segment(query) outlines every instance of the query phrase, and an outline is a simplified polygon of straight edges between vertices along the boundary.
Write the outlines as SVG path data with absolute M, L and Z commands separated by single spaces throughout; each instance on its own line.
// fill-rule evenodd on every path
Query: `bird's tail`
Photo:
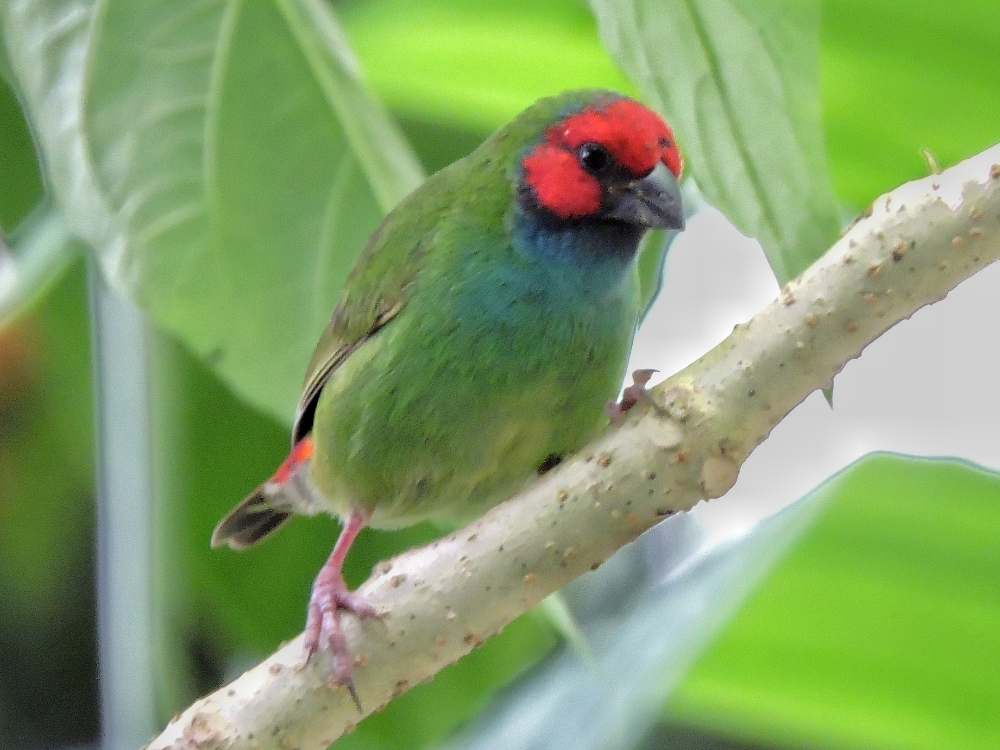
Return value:
M 226 544 L 236 550 L 243 550 L 253 545 L 281 526 L 296 510 L 308 508 L 311 500 L 307 472 L 313 449 L 312 438 L 307 436 L 295 445 L 289 455 L 271 478 L 258 487 L 222 519 L 213 532 L 211 543 L 214 548 Z

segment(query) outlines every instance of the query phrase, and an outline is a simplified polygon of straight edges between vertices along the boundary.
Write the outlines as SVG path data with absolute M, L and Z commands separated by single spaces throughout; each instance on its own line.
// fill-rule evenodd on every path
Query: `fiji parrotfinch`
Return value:
M 211 542 L 242 549 L 264 538 L 293 514 L 331 513 L 343 520 L 343 530 L 312 588 L 304 641 L 307 658 L 324 644 L 333 652 L 335 673 L 353 693 L 351 666 L 339 620 L 344 609 L 364 618 L 377 614 L 373 606 L 347 589 L 340 569 L 351 544 L 362 527 L 397 528 L 428 519 L 467 520 L 508 497 L 594 436 L 606 420 L 604 407 L 620 388 L 640 310 L 636 257 L 641 238 L 649 228 L 684 228 L 678 180 L 682 161 L 670 127 L 654 112 L 622 94 L 584 89 L 541 100 L 494 133 L 476 151 L 433 175 L 390 212 L 366 242 L 309 364 L 292 432 L 292 450 L 273 476 L 238 505 L 216 528 Z

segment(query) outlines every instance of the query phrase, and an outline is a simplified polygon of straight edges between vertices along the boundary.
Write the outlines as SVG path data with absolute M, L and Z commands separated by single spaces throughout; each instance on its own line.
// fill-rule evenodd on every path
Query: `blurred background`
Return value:
M 543 616 L 528 614 L 460 662 L 371 717 L 337 746 L 378 748 L 564 746 L 561 724 L 606 723 L 610 746 L 661 748 L 1000 748 L 1000 499 L 996 333 L 999 276 L 994 267 L 893 331 L 837 378 L 834 411 L 814 393 L 751 459 L 732 494 L 669 524 L 608 568 L 566 593 L 586 635 L 643 689 L 632 693 L 611 680 L 588 703 L 541 687 L 573 682 L 581 665 Z M 44 289 L 0 326 L 0 748 L 101 748 L 98 641 L 94 298 L 108 294 L 94 263 L 75 253 L 46 277 Z M 149 384 L 152 507 L 145 539 L 135 540 L 136 570 L 154 570 L 147 591 L 150 670 L 133 712 L 158 729 L 170 716 L 300 631 L 311 580 L 329 551 L 338 527 L 331 519 L 296 520 L 266 545 L 242 555 L 207 547 L 215 522 L 285 456 L 289 416 L 247 397 L 252 388 L 227 384 L 211 354 L 140 316 L 134 339 L 119 342 L 139 352 Z M 821 5 L 819 102 L 829 174 L 843 217 L 853 216 L 882 192 L 929 172 L 922 146 L 946 166 L 1000 141 L 1000 8 L 976 1 L 890 3 L 884 0 L 829 0 Z M 370 87 L 388 109 L 428 174 L 472 150 L 487 134 L 540 96 L 590 84 L 637 92 L 602 46 L 590 7 L 574 0 L 487 2 L 351 0 L 333 4 Z M 670 373 L 698 356 L 773 297 L 778 287 L 759 245 L 743 237 L 716 210 L 706 206 L 668 252 L 664 286 L 637 340 L 633 363 Z M 0 226 L 15 248 L 19 230 L 44 214 L 45 179 L 8 64 L 0 78 Z M 348 560 L 348 583 L 362 582 L 375 562 L 440 533 L 431 526 L 390 533 L 366 532 Z M 74 6 L 52 0 L 35 6 L 56 14 Z M 919 459 L 870 451 L 956 457 L 961 460 Z M 622 729 L 636 716 L 637 737 Z M 804 497 L 769 522 L 757 522 Z

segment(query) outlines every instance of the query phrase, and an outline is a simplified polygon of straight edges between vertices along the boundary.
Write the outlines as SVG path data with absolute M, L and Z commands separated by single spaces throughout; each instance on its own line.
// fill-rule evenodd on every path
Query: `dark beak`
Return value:
M 661 161 L 649 175 L 619 188 L 611 188 L 607 194 L 605 216 L 632 224 L 650 228 L 683 230 L 685 226 L 685 219 L 679 185 L 675 176 Z

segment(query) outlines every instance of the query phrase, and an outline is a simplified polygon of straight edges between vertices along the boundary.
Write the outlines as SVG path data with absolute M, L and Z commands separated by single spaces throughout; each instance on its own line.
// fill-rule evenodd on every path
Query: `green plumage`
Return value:
M 644 105 L 611 92 L 588 89 L 541 100 L 491 136 L 478 150 L 429 178 L 385 218 L 363 249 L 311 360 L 292 435 L 293 451 L 277 472 L 234 509 L 216 528 L 212 542 L 244 549 L 273 531 L 292 513 L 330 512 L 350 521 L 344 531 L 347 548 L 361 526 L 398 527 L 432 517 L 461 522 L 520 490 L 538 473 L 579 448 L 604 424 L 604 408 L 621 383 L 640 309 L 636 257 L 640 239 L 649 227 L 682 229 L 684 221 L 677 182 L 682 164 L 670 127 Z M 338 576 L 342 555 L 337 550 L 328 565 Z
M 477 151 L 431 177 L 388 215 L 364 247 L 310 363 L 292 435 L 293 450 L 271 478 L 248 496 L 216 527 L 212 542 L 245 549 L 276 529 L 293 513 L 331 512 L 344 520 L 340 537 L 313 585 L 303 647 L 308 658 L 324 644 L 332 651 L 334 672 L 361 708 L 339 619 L 344 610 L 365 618 L 378 615 L 374 606 L 346 588 L 341 569 L 351 544 L 365 524 L 389 529 L 431 518 L 464 521 L 508 497 L 591 438 L 605 420 L 603 410 L 621 383 L 639 312 L 639 287 L 635 261 L 640 239 L 649 227 L 682 229 L 684 220 L 678 183 L 682 162 L 669 127 L 645 106 L 609 91 L 579 91 L 540 101 L 492 136 Z
M 477 151 L 433 176 L 390 214 L 365 247 L 310 366 L 304 410 L 308 417 L 311 388 L 325 379 L 311 423 L 315 450 L 309 476 L 337 515 L 358 507 L 371 513 L 370 524 L 381 528 L 407 525 L 432 516 L 457 520 L 472 517 L 526 485 L 547 457 L 574 452 L 602 426 L 604 404 L 618 392 L 638 315 L 638 277 L 631 259 L 544 255 L 530 232 L 518 230 L 520 159 L 559 116 L 604 93 L 577 92 L 540 102 L 489 139 Z

